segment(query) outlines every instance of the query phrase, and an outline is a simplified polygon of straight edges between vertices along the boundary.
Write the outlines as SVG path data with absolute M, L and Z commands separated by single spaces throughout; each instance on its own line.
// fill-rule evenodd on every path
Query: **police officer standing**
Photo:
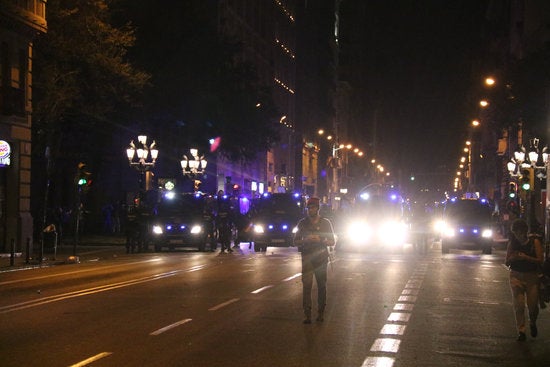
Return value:
M 302 260 L 303 305 L 305 318 L 304 323 L 311 324 L 311 317 L 312 303 L 311 294 L 313 282 L 313 276 L 315 276 L 318 292 L 318 316 L 316 320 L 320 322 L 324 321 L 324 313 L 326 302 L 326 293 L 327 267 L 329 256 L 328 247 L 334 246 L 335 242 L 335 238 L 332 224 L 327 218 L 322 218 L 319 214 L 320 204 L 318 198 L 312 197 L 306 202 L 307 216 L 299 221 L 297 227 L 297 231 L 294 238 L 294 244 L 300 249 Z
M 218 208 L 215 220 L 216 222 L 216 227 L 218 231 L 219 240 L 221 244 L 221 253 L 225 252 L 226 249 L 229 253 L 234 251 L 231 249 L 231 245 L 233 222 L 233 211 L 231 205 L 230 200 L 218 194 Z

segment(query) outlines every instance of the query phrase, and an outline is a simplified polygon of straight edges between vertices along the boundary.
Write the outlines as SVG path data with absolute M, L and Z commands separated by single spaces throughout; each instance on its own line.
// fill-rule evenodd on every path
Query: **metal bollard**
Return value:
M 30 244 L 31 242 L 29 237 L 28 236 L 26 243 L 26 261 L 25 259 L 26 264 L 29 264 L 30 262 L 31 249 Z
M 11 239 L 10 260 L 10 266 L 14 266 L 15 254 L 15 240 L 13 239 Z

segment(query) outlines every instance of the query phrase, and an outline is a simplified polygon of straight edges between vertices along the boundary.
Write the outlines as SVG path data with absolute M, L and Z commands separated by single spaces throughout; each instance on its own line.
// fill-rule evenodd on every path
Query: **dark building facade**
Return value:
M 6 251 L 11 248 L 11 243 L 15 243 L 16 251 L 24 249 L 25 243 L 33 239 L 33 222 L 30 210 L 31 180 L 32 75 L 33 41 L 36 35 L 47 30 L 46 15 L 46 0 L 0 0 L 0 251 Z

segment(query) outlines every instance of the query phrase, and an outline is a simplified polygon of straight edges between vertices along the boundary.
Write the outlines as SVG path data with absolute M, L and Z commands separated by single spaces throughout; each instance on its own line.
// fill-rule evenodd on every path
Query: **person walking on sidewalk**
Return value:
M 540 271 L 544 256 L 542 245 L 539 237 L 528 234 L 528 225 L 526 221 L 522 219 L 515 219 L 511 226 L 511 236 L 507 247 L 506 264 L 510 269 L 510 286 L 513 298 L 513 305 L 515 313 L 516 326 L 518 334 L 517 341 L 526 341 L 526 324 L 525 305 L 529 314 L 530 333 L 533 338 L 538 335 L 538 331 L 536 323 L 539 312 L 539 295 Z
M 318 198 L 312 197 L 306 202 L 307 216 L 302 219 L 298 222 L 297 229 L 294 238 L 294 243 L 298 248 L 301 253 L 302 263 L 303 303 L 303 308 L 305 317 L 304 324 L 311 324 L 312 301 L 311 296 L 314 275 L 317 285 L 318 297 L 317 301 L 318 305 L 318 314 L 317 321 L 322 322 L 324 319 L 324 312 L 326 304 L 326 294 L 327 266 L 329 257 L 329 253 L 327 247 L 332 247 L 335 243 L 335 238 L 332 224 L 328 219 L 323 218 L 319 215 L 320 205 Z

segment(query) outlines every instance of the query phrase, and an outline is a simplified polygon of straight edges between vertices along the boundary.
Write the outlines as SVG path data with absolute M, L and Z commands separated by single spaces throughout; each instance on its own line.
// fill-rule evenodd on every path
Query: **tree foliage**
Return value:
M 57 147 L 70 146 L 64 143 L 65 138 L 74 141 L 74 137 L 69 133 L 76 131 L 85 132 L 82 138 L 95 128 L 107 133 L 111 130 L 106 122 L 115 119 L 125 107 L 133 105 L 149 78 L 147 74 L 134 68 L 126 59 L 127 51 L 135 41 L 133 30 L 128 25 L 118 28 L 111 26 L 109 8 L 106 0 L 49 0 L 48 5 L 48 32 L 37 39 L 34 49 L 34 122 L 35 144 L 52 144 Z
M 74 178 L 78 161 L 86 162 L 98 178 L 102 163 L 109 160 L 112 155 L 112 135 L 125 124 L 140 99 L 140 94 L 150 78 L 148 74 L 135 68 L 127 59 L 127 53 L 135 41 L 134 30 L 127 24 L 117 27 L 112 25 L 108 0 L 49 0 L 47 6 L 48 32 L 36 39 L 33 50 L 33 110 L 32 205 L 35 218 L 39 218 L 37 211 L 43 206 L 77 206 Z M 44 182 L 50 182 L 47 186 L 51 192 L 50 202 L 42 202 Z

